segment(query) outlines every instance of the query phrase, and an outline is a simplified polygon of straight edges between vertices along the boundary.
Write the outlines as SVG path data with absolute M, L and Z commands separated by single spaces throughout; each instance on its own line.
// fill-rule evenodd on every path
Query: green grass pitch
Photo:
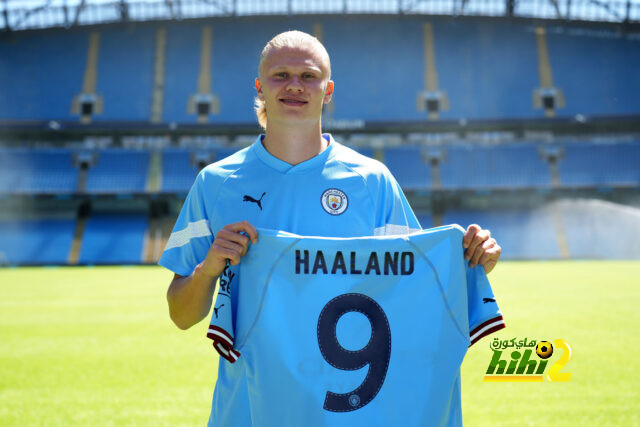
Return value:
M 85 268 L 20 268 L 0 269 L 0 426 L 49 425 L 204 425 L 208 417 L 218 358 L 205 336 L 206 321 L 185 332 L 177 329 L 169 320 L 164 292 L 172 274 L 159 267 L 91 267 Z M 577 425 L 639 425 L 638 381 L 640 347 L 637 330 L 640 325 L 640 262 L 502 262 L 489 277 L 507 322 L 507 328 L 477 343 L 469 350 L 462 366 L 462 403 L 465 426 Z M 495 335 L 501 338 L 565 339 L 573 346 L 573 356 L 562 372 L 573 373 L 569 383 L 482 383 L 491 355 L 489 344 Z

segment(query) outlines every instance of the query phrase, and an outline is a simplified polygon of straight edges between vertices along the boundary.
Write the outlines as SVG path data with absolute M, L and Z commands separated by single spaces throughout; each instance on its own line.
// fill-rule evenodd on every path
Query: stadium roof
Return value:
M 512 17 L 629 23 L 640 23 L 640 0 L 267 0 L 45 0 L 0 0 L 0 29 L 5 31 L 55 27 L 67 27 L 127 21 L 174 20 L 208 17 L 264 15 L 343 14 L 396 14 L 419 15 Z

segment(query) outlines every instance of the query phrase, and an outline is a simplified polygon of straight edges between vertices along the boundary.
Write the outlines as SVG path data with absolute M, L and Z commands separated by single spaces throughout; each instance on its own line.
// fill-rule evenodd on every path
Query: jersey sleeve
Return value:
M 378 217 L 374 235 L 392 235 L 409 234 L 422 229 L 420 224 L 402 190 L 398 183 L 385 166 L 383 177 L 383 181 L 380 186 L 380 190 L 381 203 L 379 207 Z
M 218 293 L 214 302 L 212 315 L 207 335 L 213 342 L 213 346 L 221 357 L 232 363 L 238 360 L 241 354 L 234 347 L 235 332 L 234 325 L 234 308 L 236 305 L 234 298 L 235 294 L 233 288 L 238 284 L 238 270 L 227 264 L 219 279 Z
M 499 308 L 490 284 L 482 266 L 477 266 L 474 268 L 469 268 L 468 261 L 465 261 L 467 284 L 467 291 L 468 313 L 470 337 L 470 346 L 482 338 L 505 327 L 506 326 L 501 312 Z
M 210 224 L 210 219 L 207 213 L 203 187 L 203 175 L 201 171 L 190 190 L 160 259 L 157 263 L 182 276 L 189 276 L 195 268 L 205 257 L 213 241 L 213 235 Z

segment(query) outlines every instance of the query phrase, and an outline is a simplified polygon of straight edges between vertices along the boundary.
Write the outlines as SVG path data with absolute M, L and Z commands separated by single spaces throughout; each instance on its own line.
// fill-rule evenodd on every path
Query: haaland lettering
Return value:
M 415 258 L 413 252 L 369 252 L 367 263 L 362 262 L 358 263 L 358 253 L 354 251 L 349 252 L 346 260 L 342 251 L 336 251 L 335 253 L 327 254 L 320 250 L 315 251 L 315 253 L 312 257 L 309 250 L 295 250 L 295 274 L 322 274 L 379 275 L 400 275 L 404 276 L 411 275 L 414 271 L 414 264 Z M 360 257 L 361 261 L 365 258 Z M 347 259 L 349 263 L 347 267 Z

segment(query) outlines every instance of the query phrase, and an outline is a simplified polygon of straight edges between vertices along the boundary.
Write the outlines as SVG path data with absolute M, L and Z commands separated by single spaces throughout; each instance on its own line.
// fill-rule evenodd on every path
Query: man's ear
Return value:
M 255 78 L 255 86 L 257 93 L 257 95 L 259 99 L 263 99 L 263 95 L 262 90 L 261 83 L 259 79 L 260 78 Z
M 324 103 L 327 104 L 331 101 L 332 96 L 334 89 L 334 82 L 331 80 L 329 80 L 327 84 L 326 91 L 324 99 Z

